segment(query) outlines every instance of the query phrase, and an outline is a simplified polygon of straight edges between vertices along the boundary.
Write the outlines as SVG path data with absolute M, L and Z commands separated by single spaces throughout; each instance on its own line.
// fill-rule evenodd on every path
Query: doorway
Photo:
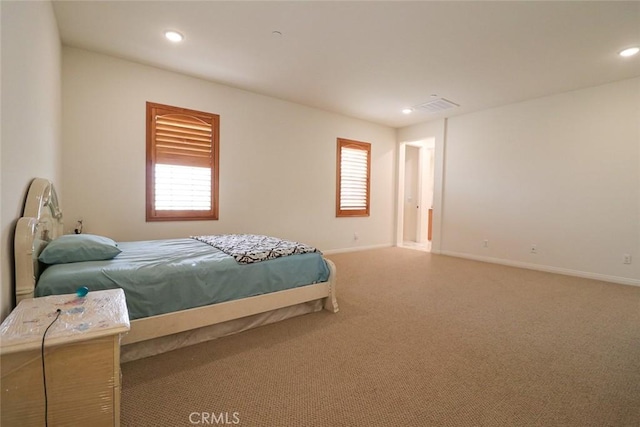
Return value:
M 397 246 L 427 251 L 431 251 L 432 223 L 434 199 L 434 180 L 435 138 L 412 142 L 401 143 L 399 151 L 398 223 L 397 236 Z

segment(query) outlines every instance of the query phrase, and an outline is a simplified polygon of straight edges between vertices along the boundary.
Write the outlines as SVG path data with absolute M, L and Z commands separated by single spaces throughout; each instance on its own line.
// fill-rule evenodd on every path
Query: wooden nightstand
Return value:
M 2 412 L 0 422 L 1 426 L 45 426 L 45 399 L 41 352 L 42 338 L 45 330 L 57 316 L 57 308 L 61 310 L 59 317 L 48 330 L 45 341 L 44 352 L 47 392 L 47 409 L 49 426 L 118 426 L 120 421 L 120 336 L 129 330 L 129 321 L 124 294 L 121 289 L 91 292 L 84 298 L 79 298 L 75 295 L 61 295 L 22 300 L 0 326 L 0 375 Z

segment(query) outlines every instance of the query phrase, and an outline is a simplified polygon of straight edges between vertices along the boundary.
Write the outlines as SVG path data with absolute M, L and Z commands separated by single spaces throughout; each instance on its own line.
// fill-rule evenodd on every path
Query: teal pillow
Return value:
M 90 261 L 106 260 L 111 259 L 118 255 L 121 251 L 117 246 L 116 242 L 106 237 L 88 234 L 73 234 L 60 236 L 49 243 L 41 253 L 38 259 L 45 264 L 57 264 Z

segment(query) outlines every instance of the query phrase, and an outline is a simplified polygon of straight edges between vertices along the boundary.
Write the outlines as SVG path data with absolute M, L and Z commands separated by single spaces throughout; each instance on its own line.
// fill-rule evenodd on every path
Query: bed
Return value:
M 190 238 L 137 242 L 118 242 L 118 247 L 122 252 L 110 260 L 73 263 L 69 265 L 57 264 L 46 267 L 37 259 L 50 242 L 63 235 L 63 217 L 53 184 L 48 179 L 36 178 L 30 185 L 22 217 L 17 221 L 15 234 L 16 304 L 23 299 L 53 294 L 73 293 L 79 286 L 87 284 L 91 291 L 116 287 L 124 288 L 131 319 L 131 330 L 122 340 L 122 360 L 126 361 L 148 356 L 274 322 L 323 309 L 334 313 L 338 311 L 336 295 L 336 265 L 318 253 L 307 253 L 258 262 L 241 266 L 231 257 L 205 242 Z M 222 272 L 214 275 L 207 270 L 194 271 L 192 265 L 206 265 L 209 261 L 223 264 Z M 173 289 L 168 285 L 151 286 L 158 280 L 171 275 L 179 275 L 180 289 Z M 136 272 L 146 269 L 157 272 L 154 280 L 137 279 Z M 211 277 L 216 277 L 216 283 L 226 283 L 226 291 L 211 290 Z M 155 267 L 165 259 L 170 269 L 162 272 Z M 151 266 L 135 264 L 142 259 L 153 258 Z M 101 276 L 107 281 L 92 280 L 93 275 L 108 271 Z M 317 268 L 309 274 L 308 265 Z M 192 298 L 175 297 L 184 294 Z

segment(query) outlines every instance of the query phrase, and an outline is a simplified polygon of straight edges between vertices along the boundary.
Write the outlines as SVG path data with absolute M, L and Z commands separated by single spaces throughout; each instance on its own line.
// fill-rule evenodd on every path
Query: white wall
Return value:
M 447 121 L 444 163 L 444 190 L 442 236 L 442 253 L 640 285 L 640 78 L 584 89 L 451 118 Z M 399 131 L 400 135 L 415 137 L 417 126 Z M 632 255 L 634 263 L 625 266 L 622 259 L 625 252 Z M 531 244 L 537 245 L 538 254 L 530 254 Z M 483 239 L 489 239 L 489 248 L 482 248 Z
M 181 237 L 197 234 L 240 232 L 272 234 L 313 244 L 325 251 L 362 246 L 392 245 L 394 239 L 395 179 L 395 129 L 338 115 L 96 53 L 63 47 L 63 174 L 65 221 L 69 232 L 78 218 L 83 217 L 86 232 L 107 235 L 119 241 Z M 145 223 L 145 104 L 146 100 L 219 114 L 221 118 L 220 145 L 220 219 L 216 221 Z M 335 218 L 336 141 L 338 137 L 372 142 L 372 208 L 370 218 Z M 359 240 L 353 240 L 354 231 L 359 234 Z
M 1 15 L 1 58 L 2 64 L 1 87 L 1 202 L 1 268 L 0 317 L 4 319 L 12 307 L 14 290 L 13 277 L 13 234 L 17 218 L 21 216 L 28 185 L 34 177 L 48 177 L 59 183 L 57 189 L 61 195 L 61 146 L 60 139 L 61 129 L 61 50 L 57 26 L 50 2 L 11 2 L 1 1 L 0 5 Z

